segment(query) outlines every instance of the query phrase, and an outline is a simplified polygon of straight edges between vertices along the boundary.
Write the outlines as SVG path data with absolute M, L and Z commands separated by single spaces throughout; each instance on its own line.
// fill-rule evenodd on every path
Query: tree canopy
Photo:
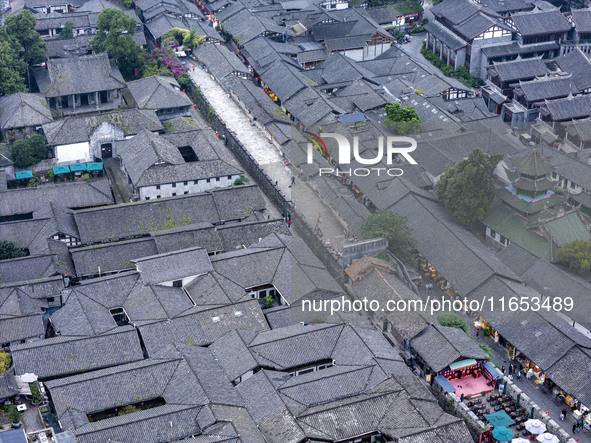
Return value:
M 10 368 L 11 364 L 11 358 L 9 353 L 5 352 L 0 352 L 0 374 L 4 373 Z
M 27 90 L 25 82 L 25 77 L 27 65 L 21 57 L 21 50 L 16 40 L 9 35 L 4 27 L 0 27 L 0 92 L 6 95 L 12 94 L 18 92 L 24 92 Z
M 483 219 L 491 208 L 495 192 L 494 182 L 492 177 L 495 167 L 504 157 L 500 154 L 488 154 L 476 147 L 467 158 L 452 166 L 448 166 L 437 184 L 437 196 L 439 200 L 452 214 L 457 221 L 464 225 L 470 225 L 475 222 Z
M 560 260 L 563 264 L 568 265 L 570 269 L 580 273 L 591 269 L 591 242 L 587 241 L 575 240 L 575 241 L 567 243 L 561 248 L 559 252 Z
M 39 34 L 36 30 L 36 19 L 32 12 L 28 10 L 21 10 L 18 14 L 8 16 L 5 20 L 5 24 L 6 32 L 18 42 L 22 51 L 22 59 L 29 65 L 43 62 L 46 56 L 47 44 L 41 38 Z
M 385 237 L 388 241 L 388 249 L 399 259 L 404 262 L 410 263 L 414 260 L 417 241 L 412 236 L 412 231 L 407 225 L 407 218 L 390 210 L 378 210 L 367 218 L 362 226 L 362 234 L 365 239 L 380 237 Z
M 194 49 L 201 45 L 205 41 L 205 37 L 200 35 L 196 34 L 196 31 L 176 27 L 171 29 L 168 33 L 164 35 L 164 41 L 170 41 L 175 40 L 178 44 L 183 46 L 188 49 Z
M 71 20 L 67 20 L 64 24 L 59 35 L 59 39 L 69 39 L 73 38 L 73 23 Z
M 399 102 L 385 106 L 386 114 L 385 123 L 399 134 L 407 134 L 417 132 L 421 126 L 421 121 L 415 108 L 411 106 L 402 107 Z
M 35 164 L 46 158 L 47 154 L 44 137 L 38 134 L 36 134 L 25 140 L 18 140 L 13 143 L 11 150 L 12 155 L 15 166 L 22 168 Z
M 120 10 L 111 8 L 101 10 L 97 20 L 97 33 L 91 43 L 93 50 L 98 53 L 102 52 L 106 52 L 117 61 L 118 66 L 124 77 L 128 79 L 135 77 L 135 69 L 141 69 L 144 62 L 145 55 L 141 47 L 135 43 L 133 39 L 136 29 L 136 21 Z
M 2 240 L 0 240 L 0 260 L 4 260 L 16 258 L 25 256 L 26 254 L 22 249 L 17 247 L 13 242 Z

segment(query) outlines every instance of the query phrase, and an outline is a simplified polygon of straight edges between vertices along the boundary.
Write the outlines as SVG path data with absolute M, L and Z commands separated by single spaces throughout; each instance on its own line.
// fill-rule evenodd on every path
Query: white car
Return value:
M 49 441 L 47 437 L 45 432 L 42 432 L 38 434 L 38 437 L 39 443 L 49 443 Z

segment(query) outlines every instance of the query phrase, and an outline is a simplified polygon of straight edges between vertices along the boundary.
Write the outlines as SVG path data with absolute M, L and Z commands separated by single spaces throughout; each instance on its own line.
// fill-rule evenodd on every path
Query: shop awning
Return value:
M 87 166 L 86 163 L 75 163 L 77 164 L 73 164 L 69 165 L 70 171 L 72 172 L 85 171 L 87 170 Z
M 66 174 L 71 172 L 69 166 L 65 165 L 66 166 L 57 166 L 52 168 L 53 171 L 55 175 L 62 174 Z
M 435 377 L 435 382 L 437 382 L 445 392 L 452 393 L 456 391 L 456 389 L 443 375 L 439 375 Z
M 503 379 L 503 376 L 498 369 L 496 369 L 492 363 L 488 362 L 487 362 L 483 364 L 483 366 L 493 378 L 494 380 Z
M 469 366 L 477 364 L 476 360 L 474 359 L 468 359 L 450 364 L 449 366 L 451 370 L 455 370 L 463 368 Z
M 103 163 L 101 162 L 95 162 L 93 163 L 87 163 L 87 171 L 102 171 L 103 169 Z
M 33 178 L 33 174 L 32 171 L 28 170 L 26 171 L 20 171 L 15 173 L 16 178 L 17 180 L 24 179 L 29 179 Z

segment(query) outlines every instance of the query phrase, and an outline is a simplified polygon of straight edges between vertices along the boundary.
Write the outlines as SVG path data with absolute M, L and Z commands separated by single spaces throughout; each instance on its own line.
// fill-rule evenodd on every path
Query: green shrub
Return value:
M 10 421 L 14 424 L 15 424 L 20 422 L 22 418 L 22 414 L 18 411 L 15 405 L 11 405 L 9 411 L 8 417 Z
M 272 308 L 273 307 L 275 303 L 275 299 L 271 296 L 268 296 L 264 298 L 264 309 Z
M 460 329 L 467 333 L 467 326 L 464 320 L 458 315 L 454 313 L 442 313 L 437 316 L 438 322 L 443 326 L 459 328 Z

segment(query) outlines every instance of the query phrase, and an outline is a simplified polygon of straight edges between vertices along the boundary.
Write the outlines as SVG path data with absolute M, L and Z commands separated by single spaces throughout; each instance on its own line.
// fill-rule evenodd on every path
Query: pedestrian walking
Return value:
M 522 373 L 521 368 L 517 373 L 517 380 L 520 380 L 522 375 Z
M 504 376 L 506 372 L 505 371 L 505 367 L 503 366 L 502 365 L 501 370 L 503 374 Z
M 281 214 L 282 217 L 285 221 L 286 219 L 286 213 L 284 210 Z
M 292 176 L 291 180 L 291 184 L 292 186 L 295 185 L 295 176 Z
M 510 364 L 509 369 L 509 375 L 512 375 L 514 372 L 515 366 L 512 364 Z
M 511 373 L 508 375 L 508 379 L 511 381 L 513 381 L 513 375 Z
M 576 432 L 577 427 L 577 423 L 574 423 L 572 429 L 572 433 L 575 434 Z
M 291 225 L 291 220 L 289 220 L 287 221 L 288 227 L 289 229 Z
M 568 412 L 564 409 L 561 411 L 560 420 L 565 420 L 567 413 Z

